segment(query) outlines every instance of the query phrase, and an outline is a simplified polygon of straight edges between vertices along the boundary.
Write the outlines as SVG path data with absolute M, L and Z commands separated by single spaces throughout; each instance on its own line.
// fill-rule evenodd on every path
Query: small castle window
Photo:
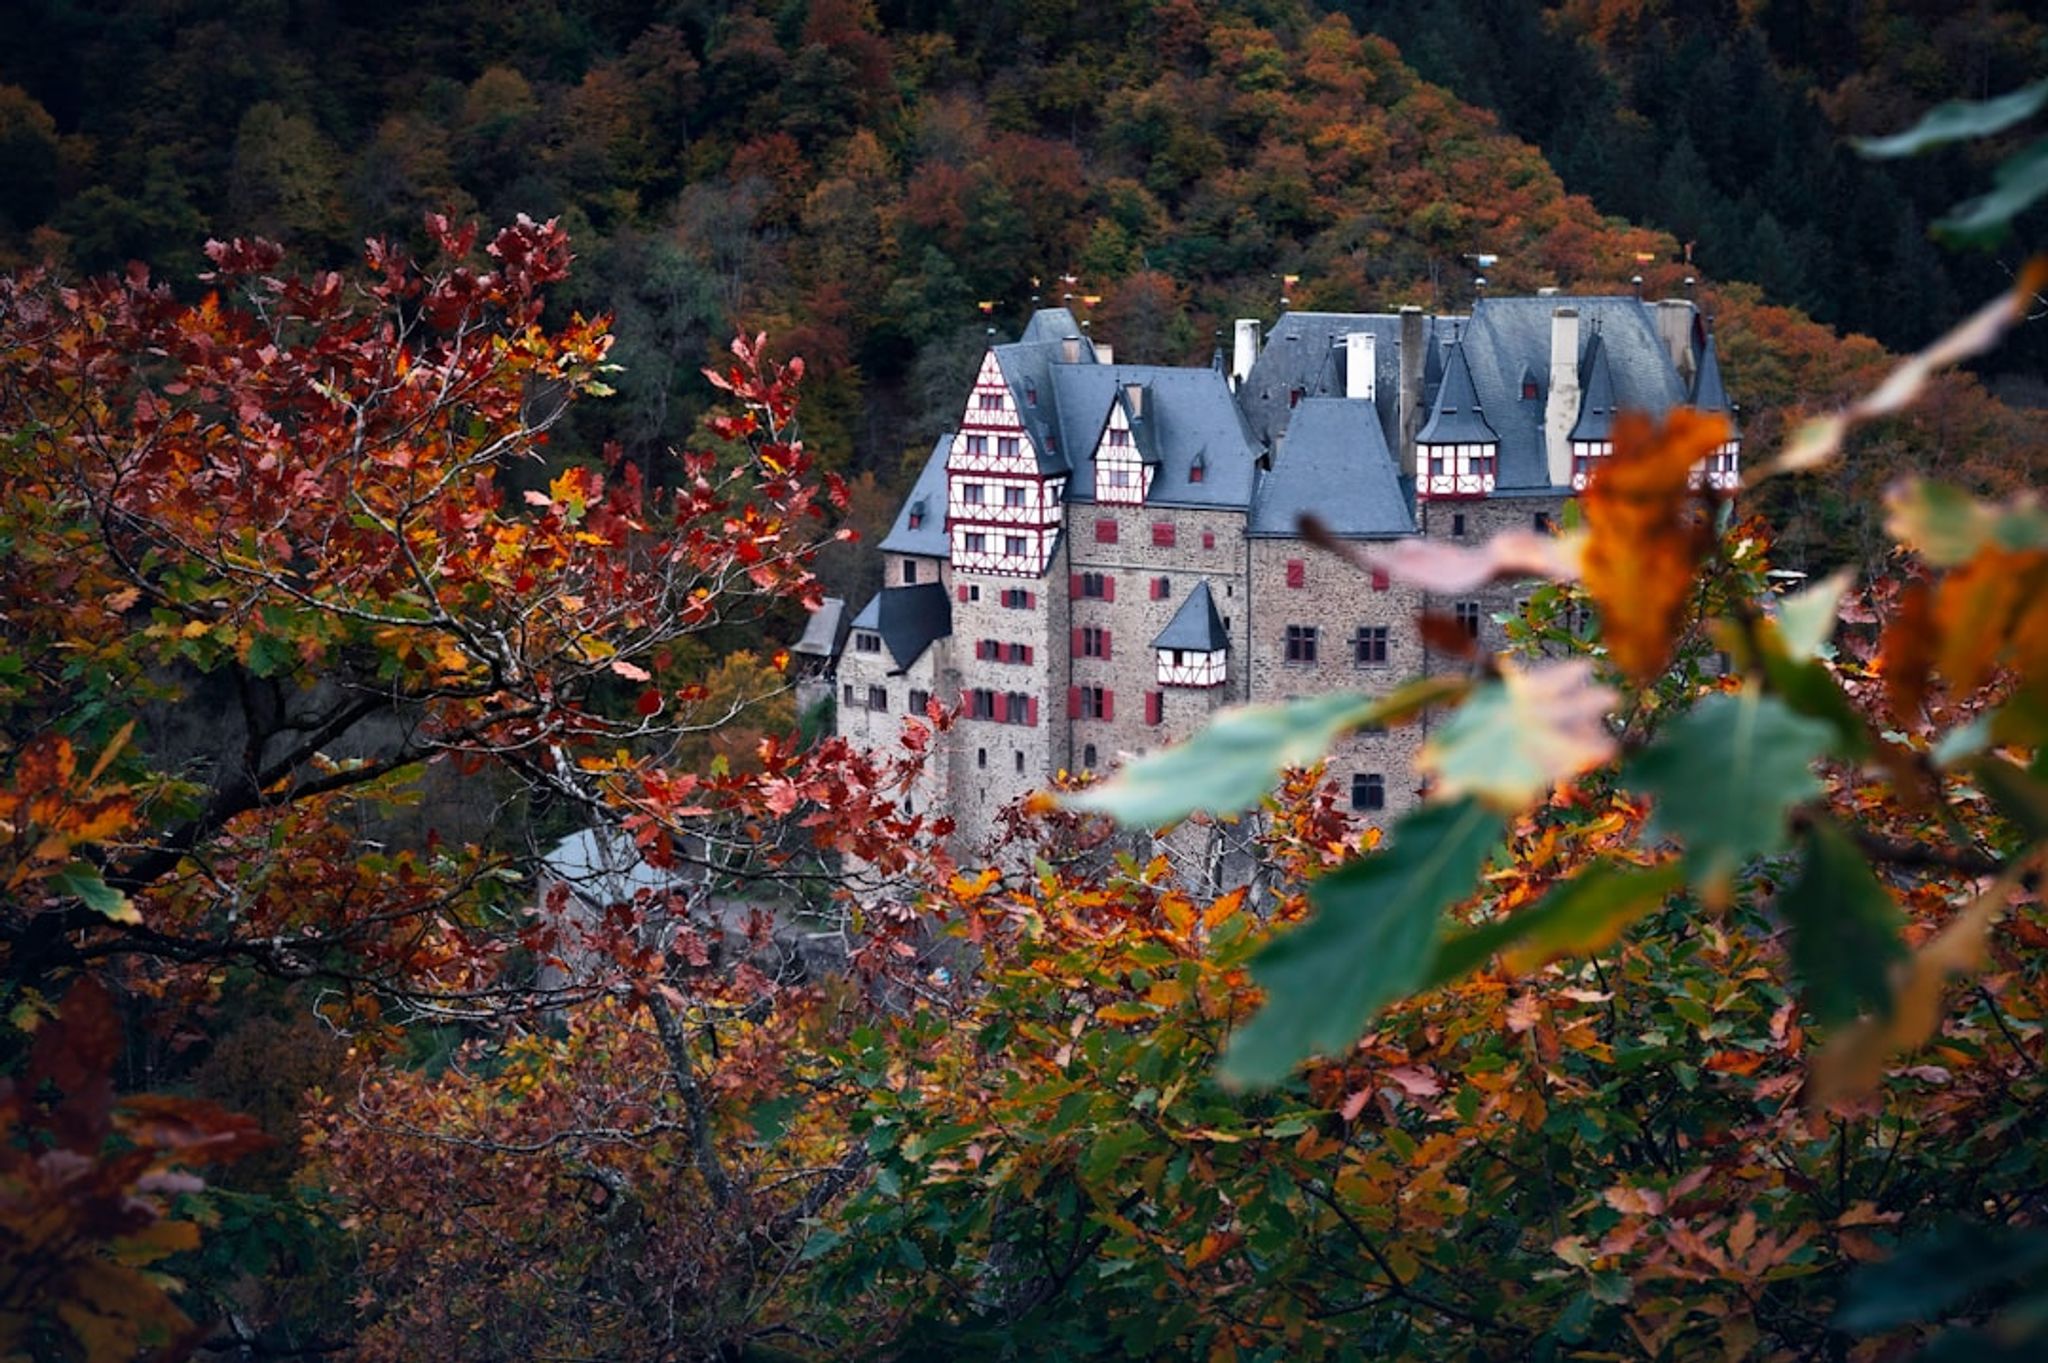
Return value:
M 977 766 L 982 769 L 986 769 L 987 765 L 987 751 L 984 747 L 977 749 Z
M 1354 811 L 1366 812 L 1383 810 L 1385 806 L 1385 786 L 1384 775 L 1377 773 L 1360 773 L 1352 776 L 1351 805 Z
M 1466 533 L 1466 516 L 1462 513 L 1453 513 L 1451 533 L 1454 537 L 1464 537 Z
M 1097 765 L 1098 755 L 1096 746 L 1092 743 L 1084 745 L 1082 763 L 1084 770 L 1091 770 Z
M 864 631 L 855 633 L 854 640 L 854 647 L 857 652 L 868 653 L 879 653 L 881 649 L 881 640 L 879 634 Z
M 1457 623 L 1471 637 L 1475 639 L 1479 638 L 1481 623 L 1480 604 L 1475 601 L 1458 601 L 1453 608 Z
M 867 702 L 869 710 L 886 712 L 888 708 L 888 700 L 886 688 L 879 686 L 869 686 L 867 694 Z
M 1013 754 L 1015 771 L 1020 774 L 1024 772 L 1025 768 L 1025 763 L 1024 754 L 1019 750 L 1013 750 Z
M 1286 661 L 1292 663 L 1313 663 L 1317 661 L 1318 645 L 1318 632 L 1316 626 L 1302 625 L 1287 625 L 1284 638 L 1284 656 Z
M 1359 626 L 1354 641 L 1355 664 L 1359 666 L 1381 666 L 1389 662 L 1390 630 L 1387 625 Z
M 911 559 L 905 559 L 902 565 L 902 579 L 905 585 L 917 584 L 918 579 L 918 565 L 916 561 Z
M 1018 437 L 998 437 L 997 446 L 999 456 L 1006 458 L 1017 458 L 1020 453 L 1020 446 Z
M 913 689 L 908 694 L 908 709 L 911 714 L 923 715 L 928 712 L 931 697 L 928 691 Z
M 1025 536 L 1004 536 L 1004 551 L 1006 555 L 1014 557 L 1024 556 L 1028 552 L 1028 542 Z

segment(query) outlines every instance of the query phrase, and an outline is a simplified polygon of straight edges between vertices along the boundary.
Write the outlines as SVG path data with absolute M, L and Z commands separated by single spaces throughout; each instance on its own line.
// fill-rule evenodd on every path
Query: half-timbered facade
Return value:
M 1610 452 L 1615 414 L 1693 405 L 1733 415 L 1712 339 L 1690 302 L 1541 296 L 1482 300 L 1470 315 L 1285 313 L 1268 328 L 1240 321 L 1234 363 L 1192 367 L 1115 364 L 1063 308 L 1037 312 L 1018 341 L 991 345 L 981 360 L 956 430 L 939 439 L 881 546 L 885 587 L 854 617 L 835 677 L 841 732 L 879 746 L 932 704 L 954 712 L 913 797 L 955 818 L 957 855 L 981 855 L 1004 806 L 1066 772 L 1100 771 L 1196 731 L 1219 706 L 1344 688 L 1374 691 L 1452 663 L 1425 648 L 1414 621 L 1427 610 L 1469 629 L 1483 649 L 1501 648 L 1518 593 L 1511 583 L 1439 599 L 1353 568 L 1302 540 L 1306 515 L 1335 539 L 1371 542 L 1422 535 L 1472 541 L 1511 527 L 1547 530 Z M 1414 727 L 1347 737 L 1329 760 L 1340 797 L 1363 819 L 1393 818 L 1419 798 L 1411 760 L 1423 733 Z M 1701 466 L 1701 480 L 1730 489 L 1740 477 L 1737 437 Z

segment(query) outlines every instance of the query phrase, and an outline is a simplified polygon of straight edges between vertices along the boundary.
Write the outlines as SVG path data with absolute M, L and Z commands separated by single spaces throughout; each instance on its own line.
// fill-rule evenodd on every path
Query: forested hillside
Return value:
M 1995 262 L 1957 262 L 1925 242 L 1923 222 L 1971 173 L 1958 157 L 1878 171 L 1836 148 L 1834 126 L 1882 127 L 1960 83 L 1991 89 L 2040 65 L 2038 26 L 1997 14 L 1961 49 L 1933 20 L 1856 27 L 1826 6 L 1768 6 L 1754 24 L 1684 8 L 1344 4 L 1334 16 L 1302 1 L 1142 4 L 748 3 L 235 3 L 81 6 L 37 0 L 18 9 L 0 66 L 0 259 L 95 272 L 138 259 L 189 291 L 206 237 L 259 233 L 290 242 L 309 264 L 344 264 L 372 233 L 417 237 L 425 210 L 562 218 L 582 258 L 566 306 L 616 316 L 619 397 L 580 413 L 557 450 L 593 450 L 609 439 L 645 462 L 683 438 L 709 397 L 696 372 L 734 328 L 763 329 L 813 364 L 808 435 L 829 466 L 878 477 L 856 488 L 856 524 L 877 524 L 902 465 L 948 417 L 987 323 L 1010 329 L 1034 297 L 1074 293 L 1127 358 L 1200 360 L 1231 315 L 1273 316 L 1287 275 L 1299 306 L 1466 305 L 1475 253 L 1497 254 L 1495 289 L 1621 290 L 1639 272 L 1651 293 L 1674 293 L 1689 273 L 1722 323 L 1736 393 L 1767 440 L 1789 405 L 1839 396 L 1876 361 L 1875 347 L 1839 347 L 1785 304 L 1898 345 L 1916 344 L 2001 283 Z M 1971 421 L 1882 433 L 1902 454 L 1990 480 L 2025 475 L 1991 452 L 2016 442 L 2010 414 L 1973 402 Z M 1793 551 L 1836 559 L 1868 548 L 1867 526 L 1831 499 L 1787 526 Z M 1778 54 L 1826 51 L 1875 27 L 1890 46 L 1808 72 Z M 856 565 L 843 554 L 826 565 L 843 588 Z

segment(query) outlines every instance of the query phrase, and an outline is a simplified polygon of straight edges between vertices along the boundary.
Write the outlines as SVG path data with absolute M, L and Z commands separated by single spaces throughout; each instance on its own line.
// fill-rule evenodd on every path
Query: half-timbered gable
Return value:
M 1488 423 L 1481 408 L 1463 346 L 1455 340 L 1447 348 L 1443 376 L 1428 419 L 1417 436 L 1416 495 L 1419 499 L 1484 498 L 1495 492 L 1500 438 Z
M 1728 419 L 1730 432 L 1729 438 L 1711 454 L 1695 472 L 1695 486 L 1703 476 L 1709 486 L 1726 491 L 1737 490 L 1740 480 L 1740 434 L 1734 406 L 1726 391 L 1719 364 L 1715 339 L 1709 334 L 1702 349 L 1690 397 L 1690 405 L 1702 411 L 1720 414 Z
M 1156 681 L 1161 686 L 1208 688 L 1226 685 L 1229 634 L 1215 605 L 1208 581 L 1199 582 L 1162 632 L 1153 639 Z
M 1043 576 L 1058 540 L 1065 483 L 1064 464 L 1051 444 L 1049 423 L 1032 419 L 1028 408 L 1038 406 L 1038 373 L 1008 373 L 999 347 L 991 347 L 984 357 L 948 453 L 947 512 L 951 563 L 956 571 L 1010 577 Z M 1032 368 L 1019 362 L 1018 371 Z

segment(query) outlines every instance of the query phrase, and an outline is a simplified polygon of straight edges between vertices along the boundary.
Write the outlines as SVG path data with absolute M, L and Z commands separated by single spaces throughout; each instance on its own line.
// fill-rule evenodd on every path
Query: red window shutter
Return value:
M 1118 528 L 1115 519 L 1104 518 L 1096 520 L 1095 535 L 1096 542 L 1111 544 L 1116 543 L 1118 538 Z
M 1026 725 L 1036 727 L 1039 721 L 1038 712 L 1038 698 L 1034 696 L 1027 699 L 1026 710 Z
M 1202 539 L 1203 549 L 1212 551 L 1215 547 L 1215 536 L 1213 531 L 1204 531 Z
M 1068 714 L 1070 719 L 1080 718 L 1081 713 L 1081 689 L 1077 686 L 1070 686 L 1068 700 Z
M 1167 579 L 1163 578 L 1153 578 L 1151 582 L 1150 595 L 1153 600 L 1164 599 Z
M 1305 584 L 1305 561 L 1298 559 L 1286 561 L 1286 585 L 1290 588 L 1302 588 Z
M 1152 526 L 1152 542 L 1155 547 L 1175 547 L 1175 525 L 1170 522 L 1155 522 Z
M 1146 724 L 1156 725 L 1162 722 L 1163 714 L 1163 697 L 1162 693 L 1156 691 L 1146 693 Z
M 1035 609 L 1036 603 L 1036 597 L 1034 592 L 1027 591 L 1023 593 L 1025 608 L 1030 609 Z
M 1027 644 L 1022 646 L 1022 657 L 1021 661 L 1026 664 L 1030 664 L 1033 660 L 1033 647 Z
M 1084 630 L 1080 627 L 1074 627 L 1072 631 L 1071 648 L 1071 656 L 1078 657 L 1083 656 L 1084 642 Z
M 1101 631 L 1100 640 L 1101 656 L 1105 661 L 1111 658 L 1111 632 L 1106 628 Z
M 1390 579 L 1387 571 L 1376 567 L 1372 572 L 1372 586 L 1373 590 L 1382 592 L 1388 590 L 1390 585 Z
M 1115 602 L 1115 577 L 1106 574 L 1104 578 L 1104 591 L 1102 599 L 1106 602 Z
M 1082 577 L 1080 573 L 1073 573 L 1070 578 L 1070 598 L 1080 598 L 1083 592 Z
M 996 722 L 1007 722 L 1008 697 L 1006 693 L 996 692 L 993 697 L 993 717 Z
M 964 583 L 956 586 L 956 592 L 958 601 L 963 604 L 967 602 L 969 598 L 969 589 Z
M 1104 688 L 1102 694 L 1102 710 L 1101 719 L 1108 720 L 1113 720 L 1113 691 Z

